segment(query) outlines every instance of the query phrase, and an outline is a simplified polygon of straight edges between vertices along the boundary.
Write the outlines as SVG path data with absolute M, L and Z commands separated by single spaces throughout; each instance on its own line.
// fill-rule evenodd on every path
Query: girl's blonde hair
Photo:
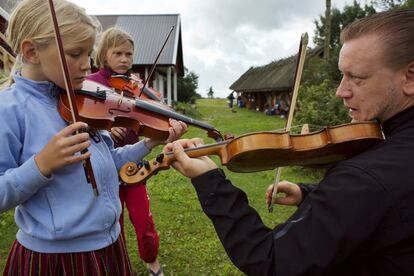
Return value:
M 12 82 L 11 77 L 15 71 L 20 69 L 24 63 L 22 56 L 20 46 L 24 39 L 31 39 L 39 48 L 46 47 L 55 41 L 54 29 L 52 23 L 48 1 L 44 0 L 24 0 L 16 6 L 11 15 L 6 32 L 6 37 L 11 48 L 16 55 L 16 61 L 11 72 L 9 80 L 9 86 Z M 53 0 L 61 36 L 79 41 L 84 41 L 92 37 L 95 38 L 101 27 L 97 19 L 86 14 L 85 10 L 71 2 L 64 0 Z
M 117 47 L 127 42 L 131 43 L 132 47 L 134 47 L 134 43 L 133 39 L 130 34 L 121 29 L 115 27 L 111 27 L 102 33 L 100 40 L 95 53 L 94 60 L 95 66 L 100 69 L 105 67 L 106 61 L 106 56 L 109 50 L 113 48 Z

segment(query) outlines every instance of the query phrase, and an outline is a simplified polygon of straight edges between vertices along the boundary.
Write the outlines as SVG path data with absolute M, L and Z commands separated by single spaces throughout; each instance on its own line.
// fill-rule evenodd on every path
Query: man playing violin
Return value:
M 202 146 L 201 139 L 181 140 L 166 145 L 163 151 L 173 151 L 177 160 L 172 164 L 179 172 L 190 178 L 196 190 L 203 210 L 212 221 L 219 237 L 230 258 L 239 269 L 250 275 L 414 275 L 414 177 L 414 65 L 414 9 L 406 9 L 379 13 L 359 20 L 347 26 L 341 33 L 342 47 L 339 58 L 339 68 L 344 75 L 335 95 L 342 98 L 351 118 L 358 121 L 376 120 L 380 121 L 386 140 L 353 157 L 337 163 L 331 167 L 322 181 L 317 185 L 305 185 L 282 181 L 278 190 L 287 196 L 277 199 L 275 203 L 299 206 L 297 211 L 284 223 L 272 230 L 264 225 L 256 211 L 249 206 L 245 193 L 231 184 L 212 160 L 207 157 L 189 158 L 182 149 Z M 271 200 L 270 190 L 266 195 L 267 202 Z

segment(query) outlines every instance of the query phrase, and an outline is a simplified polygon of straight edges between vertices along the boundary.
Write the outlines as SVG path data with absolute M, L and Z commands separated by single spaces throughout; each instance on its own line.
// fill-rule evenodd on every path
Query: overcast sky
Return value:
M 260 66 L 296 53 L 301 33 L 308 32 L 311 43 L 314 32 L 314 20 L 324 13 L 325 5 L 325 0 L 216 0 L 86 0 L 71 0 L 86 9 L 88 13 L 96 15 L 109 14 L 181 14 L 184 65 L 199 76 L 199 85 L 198 92 L 205 97 L 209 87 L 212 85 L 215 97 L 225 97 L 230 93 L 229 86 L 235 81 L 248 69 L 252 66 Z M 332 0 L 332 6 L 342 10 L 345 3 L 350 4 L 353 0 Z M 358 0 L 364 5 L 367 0 Z

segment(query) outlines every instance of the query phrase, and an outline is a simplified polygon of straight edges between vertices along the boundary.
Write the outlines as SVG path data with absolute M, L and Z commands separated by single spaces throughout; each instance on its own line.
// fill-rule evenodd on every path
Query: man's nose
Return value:
M 352 96 L 352 92 L 345 78 L 346 77 L 343 77 L 340 84 L 337 89 L 336 92 L 336 97 L 343 98 L 348 98 Z

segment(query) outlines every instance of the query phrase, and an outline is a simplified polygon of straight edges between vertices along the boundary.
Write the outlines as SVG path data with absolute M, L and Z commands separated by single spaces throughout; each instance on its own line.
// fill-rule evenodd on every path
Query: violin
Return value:
M 169 135 L 169 117 L 208 131 L 208 136 L 218 141 L 222 141 L 224 139 L 220 132 L 208 123 L 198 121 L 184 115 L 177 113 L 164 104 L 153 100 L 147 100 L 127 97 L 123 94 L 119 94 L 110 88 L 90 80 L 85 80 L 82 89 L 75 91 L 76 97 L 74 103 L 77 107 L 79 115 L 79 120 L 86 122 L 92 128 L 109 130 L 113 127 L 126 127 L 132 129 L 136 135 L 148 137 L 157 140 L 166 140 Z M 60 93 L 58 106 L 58 110 L 63 119 L 68 122 L 72 122 L 71 109 L 67 94 Z
M 325 166 L 351 157 L 385 139 L 378 123 L 372 122 L 359 122 L 324 128 L 319 131 L 306 134 L 291 134 L 287 132 L 255 132 L 242 135 L 238 137 L 217 143 L 184 150 L 189 157 L 198 157 L 208 155 L 218 155 L 222 165 L 226 166 L 230 171 L 243 173 L 269 170 L 279 167 L 294 165 L 305 166 Z M 129 185 L 141 183 L 159 171 L 168 169 L 175 158 L 172 152 L 159 154 L 156 158 L 139 165 L 133 162 L 129 162 L 123 165 L 119 173 L 123 182 Z
M 141 80 L 133 77 L 133 75 L 129 76 L 125 75 L 112 75 L 108 80 L 109 85 L 118 93 L 122 93 L 122 92 L 126 93 L 128 97 L 136 97 L 142 99 L 148 99 L 160 102 L 162 101 L 161 93 L 149 87 L 145 87 L 142 89 L 143 85 Z

